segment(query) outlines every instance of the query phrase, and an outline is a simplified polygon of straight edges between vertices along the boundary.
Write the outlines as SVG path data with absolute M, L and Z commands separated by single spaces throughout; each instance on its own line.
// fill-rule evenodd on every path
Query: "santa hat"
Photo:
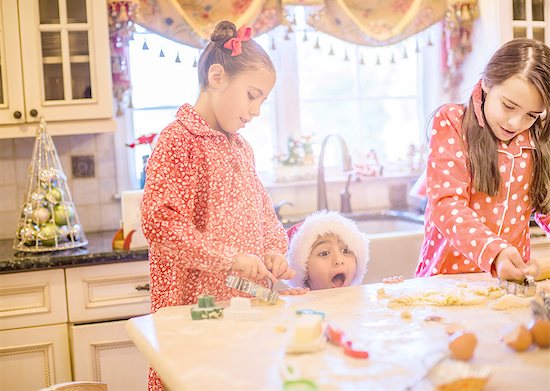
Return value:
M 287 232 L 289 239 L 289 247 L 287 255 L 289 266 L 297 272 L 292 279 L 288 280 L 289 285 L 296 287 L 303 287 L 307 276 L 307 262 L 313 246 L 317 239 L 321 236 L 329 234 L 337 235 L 348 247 L 353 252 L 356 257 L 357 266 L 355 275 L 351 285 L 360 285 L 366 272 L 369 257 L 368 248 L 368 240 L 365 234 L 360 232 L 355 222 L 335 212 L 322 210 L 309 216 L 302 222 L 291 227 Z

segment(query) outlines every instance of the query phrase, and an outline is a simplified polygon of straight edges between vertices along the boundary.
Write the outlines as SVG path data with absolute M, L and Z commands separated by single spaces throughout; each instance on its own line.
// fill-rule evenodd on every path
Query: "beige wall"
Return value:
M 78 216 L 85 232 L 91 232 L 109 230 L 115 230 L 119 228 L 121 216 L 120 201 L 113 197 L 117 191 L 114 137 L 113 133 L 103 133 L 68 136 L 59 136 L 53 137 L 64 172 L 68 180 L 68 185 L 75 203 Z M 0 139 L 0 239 L 10 239 L 15 237 L 18 219 L 27 183 L 28 171 L 34 144 L 34 138 L 23 138 L 19 139 Z M 71 157 L 78 155 L 93 155 L 95 164 L 95 178 L 72 178 Z

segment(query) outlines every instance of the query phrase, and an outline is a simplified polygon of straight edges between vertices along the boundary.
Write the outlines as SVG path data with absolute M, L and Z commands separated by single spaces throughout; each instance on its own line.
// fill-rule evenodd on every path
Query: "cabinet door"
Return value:
M 126 320 L 120 321 L 72 326 L 71 330 L 72 352 L 74 379 L 78 381 L 89 380 L 107 382 L 109 391 L 147 390 L 148 364 L 145 358 L 138 350 L 130 339 L 125 329 Z
M 503 43 L 515 38 L 534 38 L 549 45 L 550 41 L 550 0 L 506 0 L 503 4 L 502 18 L 503 24 L 502 33 Z
M 50 121 L 93 119 L 112 117 L 112 107 L 109 44 L 106 5 L 104 1 L 82 0 L 19 0 L 19 9 L 21 40 L 21 50 L 25 91 L 26 111 L 26 122 L 37 122 L 41 116 Z
M 0 124 L 13 124 L 25 122 L 25 112 L 22 75 L 21 58 L 19 42 L 19 28 L 18 19 L 17 0 L 1 0 L 0 3 Z
M 69 351 L 67 323 L 55 325 L 0 331 L 0 389 L 14 391 L 34 391 L 58 383 L 71 381 L 70 353 Z

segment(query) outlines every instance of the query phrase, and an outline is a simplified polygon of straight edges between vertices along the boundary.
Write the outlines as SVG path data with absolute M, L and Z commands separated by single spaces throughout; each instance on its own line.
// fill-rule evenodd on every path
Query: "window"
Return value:
M 273 59 L 277 72 L 277 85 L 261 109 L 261 115 L 239 132 L 251 143 L 255 154 L 257 171 L 271 171 L 275 164 L 274 156 L 286 153 L 287 138 L 313 135 L 317 154 L 324 137 L 332 133 L 342 134 L 356 160 L 372 148 L 386 163 L 405 158 L 409 145 L 421 143 L 424 119 L 422 113 L 422 84 L 419 77 L 422 65 L 421 56 L 414 55 L 419 39 L 413 37 L 399 44 L 384 48 L 365 48 L 350 44 L 328 35 L 307 30 L 303 7 L 294 7 L 296 23 L 294 32 L 286 37 L 286 29 L 283 25 L 269 33 L 256 38 Z M 130 48 L 134 133 L 136 137 L 159 131 L 172 120 L 179 106 L 184 103 L 194 103 L 198 95 L 197 69 L 191 65 L 199 58 L 200 51 L 173 42 L 139 27 Z M 149 146 L 137 146 L 136 151 L 136 176 L 140 176 L 143 165 L 141 157 L 150 153 Z M 338 164 L 337 144 L 327 147 L 326 165 Z

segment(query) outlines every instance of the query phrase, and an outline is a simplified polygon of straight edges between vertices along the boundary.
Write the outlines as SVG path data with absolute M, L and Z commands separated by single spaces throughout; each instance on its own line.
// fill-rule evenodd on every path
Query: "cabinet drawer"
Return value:
M 60 269 L 42 271 L 26 272 L 0 275 L 0 330 L 67 322 L 67 308 L 66 304 L 64 271 Z
M 66 276 L 69 317 L 69 322 L 78 323 L 101 320 L 118 319 L 123 319 L 133 316 L 150 313 L 149 282 L 149 261 L 140 261 L 132 262 L 73 268 L 65 270 Z

